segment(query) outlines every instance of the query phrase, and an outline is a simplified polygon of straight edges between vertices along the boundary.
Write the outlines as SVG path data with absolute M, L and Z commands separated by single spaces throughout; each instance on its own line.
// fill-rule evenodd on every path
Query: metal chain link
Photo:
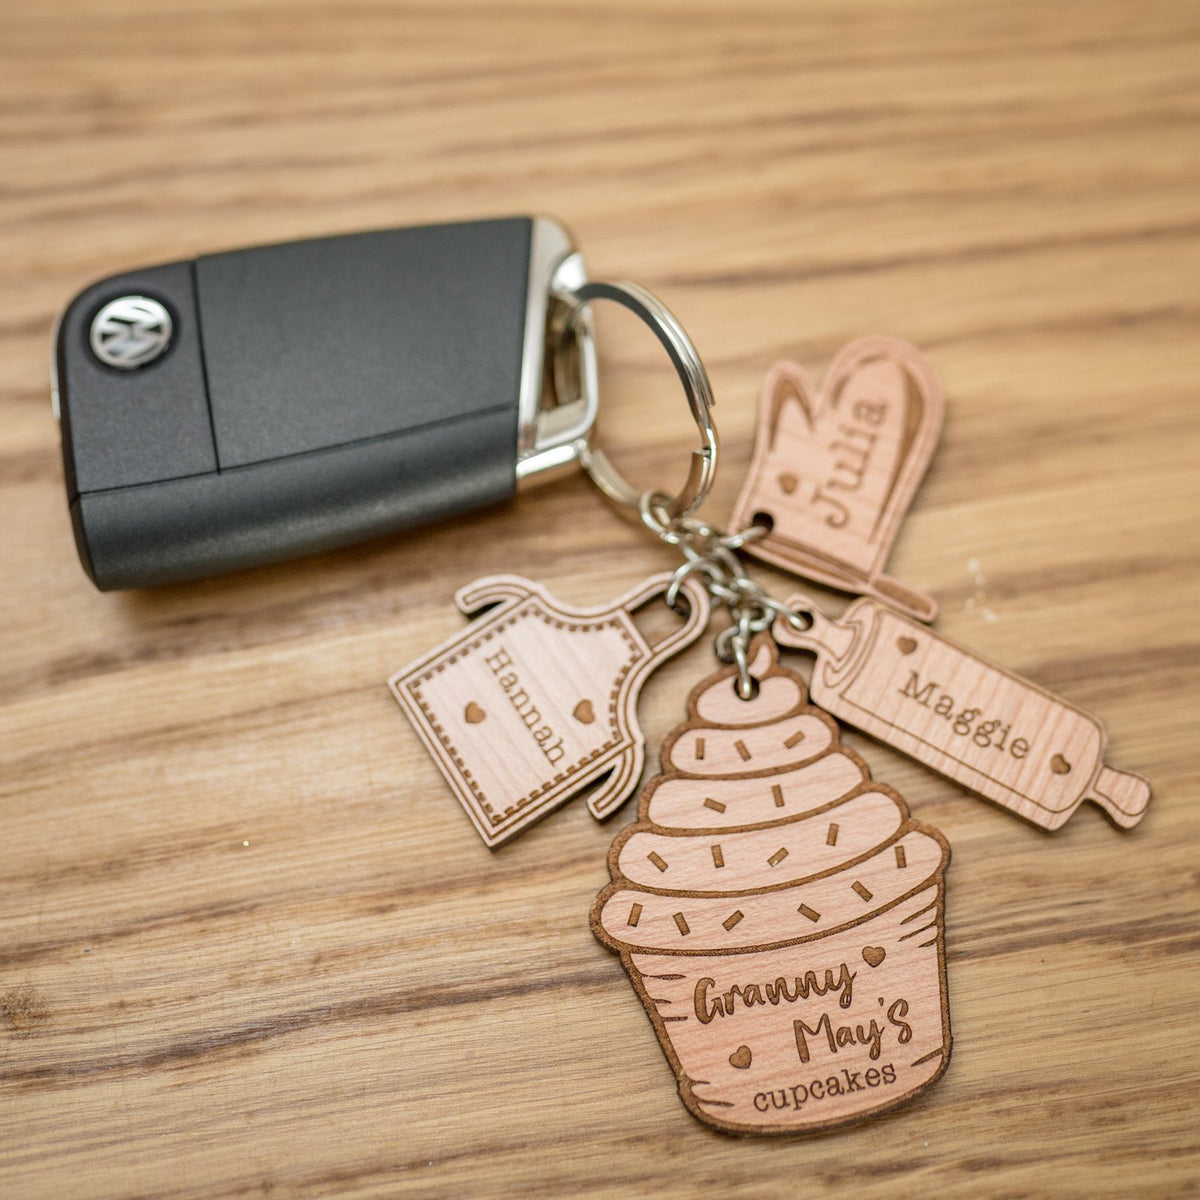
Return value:
M 666 495 L 649 491 L 640 498 L 639 512 L 646 527 L 663 541 L 679 549 L 684 559 L 673 575 L 664 597 L 669 605 L 677 608 L 683 581 L 698 574 L 714 602 L 728 609 L 732 623 L 717 635 L 714 650 L 721 661 L 737 665 L 737 693 L 744 700 L 754 699 L 759 685 L 749 670 L 749 646 L 756 635 L 770 631 L 779 616 L 803 628 L 811 623 L 803 614 L 795 612 L 772 596 L 746 572 L 736 551 L 769 532 L 765 526 L 752 526 L 733 535 L 695 517 L 671 518 L 665 508 Z

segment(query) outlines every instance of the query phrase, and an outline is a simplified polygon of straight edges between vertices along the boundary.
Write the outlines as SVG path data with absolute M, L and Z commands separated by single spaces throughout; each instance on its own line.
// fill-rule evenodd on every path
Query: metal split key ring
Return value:
M 693 450 L 687 480 L 675 497 L 658 490 L 637 491 L 623 478 L 604 451 L 587 440 L 579 450 L 580 461 L 596 485 L 614 503 L 637 512 L 643 524 L 664 542 L 677 548 L 684 557 L 666 592 L 667 603 L 676 608 L 685 578 L 699 573 L 712 599 L 728 608 L 732 623 L 716 637 L 716 653 L 721 660 L 737 665 L 737 694 L 746 701 L 757 695 L 758 683 L 750 673 L 748 657 L 752 637 L 770 630 L 778 616 L 799 624 L 804 618 L 776 600 L 746 574 L 735 552 L 748 542 L 766 533 L 766 528 L 757 525 L 731 535 L 695 516 L 711 489 L 717 469 L 718 438 L 710 412 L 715 403 L 705 368 L 693 343 L 675 317 L 653 294 L 633 283 L 586 282 L 558 295 L 567 308 L 561 329 L 564 342 L 575 336 L 590 302 L 600 299 L 615 301 L 633 312 L 654 332 L 676 369 L 701 439 L 701 448 Z M 586 381 L 595 393 L 596 379 Z
M 638 512 L 648 506 L 666 527 L 692 517 L 709 494 L 716 475 L 719 442 L 710 411 L 715 403 L 707 373 L 691 339 L 673 314 L 649 291 L 631 282 L 587 282 L 571 289 L 559 298 L 569 306 L 564 323 L 564 336 L 572 336 L 588 305 L 597 299 L 617 302 L 639 317 L 650 328 L 665 349 L 679 377 L 701 440 L 700 448 L 692 452 L 687 480 L 674 498 L 657 491 L 639 492 L 624 479 L 605 452 L 589 441 L 580 454 L 581 463 L 600 490 L 615 503 Z

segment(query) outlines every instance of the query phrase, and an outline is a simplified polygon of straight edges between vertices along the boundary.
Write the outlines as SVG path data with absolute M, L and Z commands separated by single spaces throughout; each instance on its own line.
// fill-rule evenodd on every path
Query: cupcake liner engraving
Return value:
M 689 719 L 668 737 L 662 753 L 663 773 L 649 782 L 639 800 L 639 820 L 619 833 L 609 854 L 611 883 L 598 895 L 591 924 L 598 939 L 618 953 L 677 1076 L 681 1098 L 693 1116 L 733 1133 L 801 1133 L 858 1120 L 908 1101 L 939 1078 L 951 1054 L 943 942 L 943 877 L 950 850 L 939 832 L 912 819 L 901 796 L 870 779 L 862 760 L 839 744 L 837 727 L 827 715 L 809 706 L 801 677 L 778 666 L 773 643 L 763 638 L 755 644 L 752 671 L 761 684 L 755 700 L 739 700 L 730 669 L 704 679 L 689 698 Z

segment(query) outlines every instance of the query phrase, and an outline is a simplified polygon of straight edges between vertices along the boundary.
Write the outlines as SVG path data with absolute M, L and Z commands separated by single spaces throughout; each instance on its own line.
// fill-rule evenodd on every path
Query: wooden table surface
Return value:
M 43 1 L 0 12 L 0 614 L 0 1193 L 7 1197 L 395 1196 L 1178 1195 L 1200 1186 L 1200 1013 L 1197 548 L 1200 16 L 1192 2 L 1130 2 L 616 4 Z M 759 380 L 785 354 L 822 372 L 842 342 L 876 331 L 912 339 L 934 360 L 949 397 L 944 440 L 891 559 L 893 573 L 941 599 L 940 628 L 1101 715 L 1111 732 L 1110 762 L 1148 775 L 1156 795 L 1142 825 L 1122 834 L 1090 805 L 1049 836 L 854 733 L 846 739 L 952 843 L 946 932 L 955 1053 L 942 1082 L 907 1108 L 859 1128 L 808 1140 L 736 1141 L 693 1122 L 619 963 L 591 937 L 586 917 L 621 817 L 600 826 L 577 801 L 495 854 L 481 844 L 384 686 L 388 674 L 461 626 L 451 593 L 486 572 L 520 571 L 574 603 L 600 603 L 674 560 L 575 475 L 449 526 L 213 581 L 133 594 L 97 594 L 75 562 L 48 393 L 47 346 L 54 313 L 86 282 L 121 269 L 238 245 L 366 228 L 533 211 L 555 214 L 574 230 L 595 276 L 637 278 L 673 306 L 704 354 L 717 396 L 724 468 L 706 513 L 724 519 L 748 464 Z M 650 337 L 604 316 L 605 443 L 640 485 L 677 483 L 692 436 L 671 374 Z M 686 689 L 714 664 L 707 638 L 653 677 L 639 709 L 651 748 L 682 716 Z

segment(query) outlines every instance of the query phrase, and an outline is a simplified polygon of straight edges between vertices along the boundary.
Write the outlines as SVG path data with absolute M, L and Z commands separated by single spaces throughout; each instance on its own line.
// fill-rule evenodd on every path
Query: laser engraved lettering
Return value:
M 950 732 L 961 738 L 968 738 L 981 749 L 991 747 L 1018 760 L 1026 757 L 1031 748 L 1032 742 L 1022 736 L 1010 739 L 1011 723 L 1006 724 L 999 718 L 980 719 L 982 711 L 979 707 L 959 708 L 954 698 L 935 681 L 922 681 L 917 671 L 910 670 L 908 678 L 902 687 L 897 689 L 902 696 L 946 719 Z
M 821 977 L 813 970 L 789 980 L 782 977 L 763 983 L 736 983 L 723 993 L 709 995 L 716 981 L 709 977 L 700 978 L 694 989 L 694 1008 L 697 1019 L 704 1025 L 716 1018 L 733 1014 L 738 1004 L 745 1008 L 768 1004 L 792 1003 L 808 999 L 810 995 L 824 996 L 836 992 L 840 1007 L 848 1008 L 852 1005 L 853 982 L 856 975 L 843 961 L 835 977 L 833 968 L 827 968 Z
M 800 1110 L 810 1100 L 819 1101 L 838 1096 L 894 1084 L 898 1078 L 894 1064 L 889 1063 L 860 1072 L 842 1068 L 840 1080 L 836 1074 L 768 1092 L 757 1092 L 751 1102 L 759 1113 L 766 1113 L 773 1109 L 789 1109 Z
M 484 660 L 497 679 L 498 684 L 530 733 L 542 753 L 551 764 L 556 764 L 564 757 L 565 751 L 562 736 L 557 737 L 553 729 L 543 721 L 542 715 L 523 685 L 515 670 L 510 670 L 515 664 L 509 652 L 502 646 Z
M 808 1039 L 823 1033 L 831 1053 L 836 1054 L 841 1048 L 856 1045 L 867 1046 L 870 1059 L 877 1060 L 882 1052 L 883 1030 L 874 1018 L 867 1025 L 859 1024 L 833 1026 L 828 1012 L 823 1013 L 813 1028 L 800 1018 L 793 1023 L 798 1054 L 802 1062 L 808 1062 L 811 1056 Z

